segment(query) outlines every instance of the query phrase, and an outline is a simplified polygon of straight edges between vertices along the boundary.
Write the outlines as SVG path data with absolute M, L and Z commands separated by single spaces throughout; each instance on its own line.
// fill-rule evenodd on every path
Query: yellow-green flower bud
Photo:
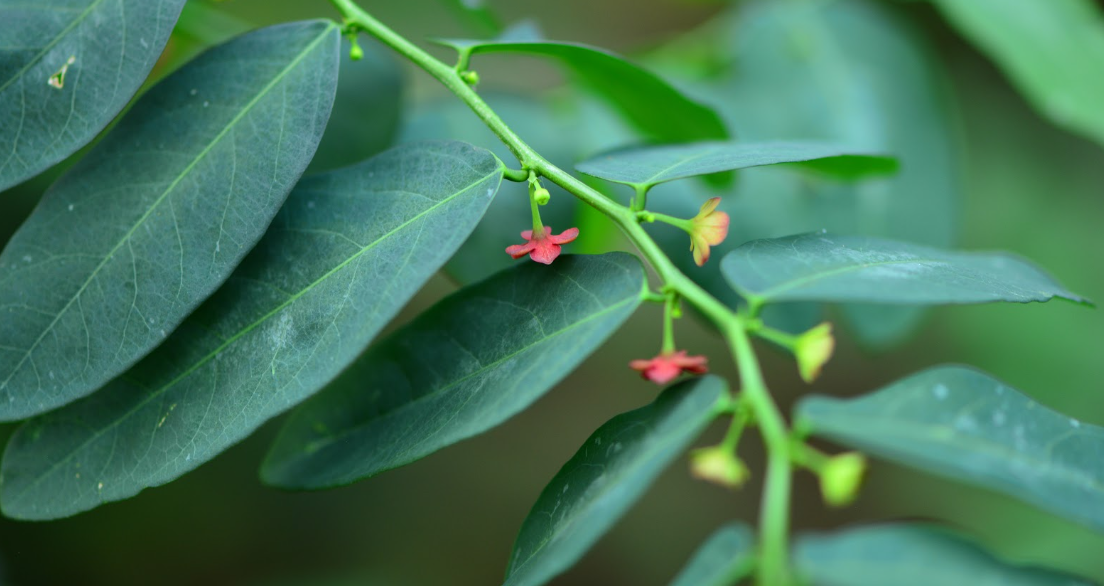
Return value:
M 750 477 L 750 473 L 744 464 L 729 449 L 722 446 L 713 446 L 692 451 L 690 455 L 690 466 L 692 475 L 700 479 L 733 489 L 741 487 Z
M 819 472 L 822 496 L 826 504 L 833 507 L 843 507 L 854 501 L 858 494 L 867 465 L 866 459 L 861 453 L 849 452 L 831 457 Z
M 797 360 L 800 376 L 806 383 L 810 383 L 817 378 L 822 368 L 830 359 L 833 353 L 835 343 L 832 333 L 832 327 L 830 323 L 825 322 L 809 330 L 798 337 L 794 345 L 793 351 Z
M 538 205 L 543 205 L 547 204 L 550 200 L 550 192 L 545 188 L 542 187 L 535 190 L 533 195 L 534 199 Z

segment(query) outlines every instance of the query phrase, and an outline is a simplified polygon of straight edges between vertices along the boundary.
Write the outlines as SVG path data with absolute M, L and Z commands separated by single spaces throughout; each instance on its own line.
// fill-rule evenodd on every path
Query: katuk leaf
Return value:
M 337 376 L 469 235 L 494 195 L 502 178 L 502 163 L 488 152 L 455 142 L 407 144 L 358 165 L 302 180 L 265 237 L 221 290 L 182 325 L 158 350 L 102 390 L 81 401 L 28 422 L 12 438 L 3 459 L 0 503 L 8 517 L 45 520 L 71 515 L 171 481 L 245 437 L 265 421 L 306 398 Z
M 757 303 L 793 301 L 815 301 L 929 305 L 934 304 L 964 304 L 1002 301 L 1015 302 L 1044 302 L 1056 297 L 1082 303 L 1086 300 L 1066 290 L 1050 276 L 1030 262 L 1011 254 L 948 251 L 926 246 L 871 237 L 841 236 L 820 232 L 773 239 L 756 240 L 740 246 L 722 260 L 722 272 L 732 287 L 744 297 Z
M 705 141 L 686 144 L 624 148 L 600 154 L 576 165 L 576 169 L 583 173 L 611 181 L 647 189 L 664 182 L 692 177 L 761 166 L 786 164 L 846 179 L 855 179 L 863 176 L 892 173 L 897 169 L 897 161 L 885 155 L 861 152 L 838 144 L 810 141 L 736 142 Z
M 582 44 L 539 40 L 529 28 L 522 31 L 515 29 L 505 31 L 500 39 L 484 41 L 464 40 L 441 40 L 441 44 L 453 47 L 463 55 L 503 53 L 545 57 L 560 63 L 585 85 L 603 97 L 647 137 L 658 142 L 674 143 L 727 138 L 728 132 L 719 116 L 710 108 L 692 99 L 660 77 L 608 51 Z
M 685 451 L 717 414 L 717 406 L 726 392 L 725 380 L 714 376 L 706 376 L 669 387 L 650 405 L 616 416 L 598 428 L 546 486 L 523 523 L 511 554 L 505 586 L 540 586 L 572 566 L 643 494 L 660 473 Z
M 1099 456 L 1104 452 L 1104 428 L 1082 422 L 1046 408 L 998 380 L 976 370 L 958 366 L 942 366 L 917 373 L 873 393 L 853 399 L 810 397 L 800 402 L 795 410 L 798 428 L 883 458 L 956 480 L 1002 492 L 1057 514 L 1104 532 L 1104 467 Z
M 265 231 L 313 155 L 329 115 L 337 76 L 339 29 L 333 22 L 309 21 L 271 27 L 247 34 L 202 55 L 146 93 L 114 130 L 48 191 L 35 211 L 0 255 L 0 420 L 18 420 L 65 404 L 99 388 L 161 343 L 195 307 L 221 285 Z
M 0 191 L 39 173 L 87 144 L 120 112 L 142 85 L 161 53 L 183 7 L 185 0 L 55 0 L 0 4 L 0 104 Z
M 730 586 L 749 576 L 752 572 L 756 563 L 755 554 L 755 540 L 750 528 L 745 523 L 735 522 L 726 525 L 715 531 L 698 549 L 669 586 Z
M 640 262 L 633 255 L 614 253 L 600 256 L 563 256 L 550 266 L 526 262 L 455 293 L 369 351 L 342 379 L 295 411 L 285 425 L 265 461 L 262 474 L 267 483 L 289 488 L 321 488 L 347 484 L 414 461 L 442 448 L 492 428 L 528 406 L 566 376 L 624 322 L 639 304 L 644 275 Z
M 830 534 L 807 534 L 799 537 L 794 548 L 794 561 L 803 578 L 818 586 L 973 586 L 1091 586 L 1088 581 L 1054 571 L 1018 566 L 1003 562 L 970 541 L 937 527 L 918 525 L 875 525 L 855 528 Z

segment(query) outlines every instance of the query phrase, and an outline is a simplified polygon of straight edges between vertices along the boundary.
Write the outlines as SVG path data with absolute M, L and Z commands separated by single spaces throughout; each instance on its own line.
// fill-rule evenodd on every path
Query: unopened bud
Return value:
M 690 466 L 692 475 L 700 479 L 733 489 L 741 487 L 750 477 L 750 473 L 744 464 L 729 449 L 722 446 L 713 446 L 692 451 L 690 455 Z
M 825 322 L 800 335 L 797 339 L 793 350 L 798 363 L 799 372 L 801 377 L 806 383 L 810 383 L 818 377 L 822 368 L 831 358 L 835 344 L 830 323 Z
M 460 75 L 461 79 L 469 86 L 475 87 L 479 82 L 480 78 L 477 72 L 472 70 L 465 70 Z
M 350 52 L 350 58 L 354 61 L 358 61 L 364 58 L 364 54 L 363 49 L 360 47 L 355 38 L 351 38 L 352 42 Z
M 538 205 L 543 205 L 547 204 L 550 200 L 550 192 L 545 188 L 541 187 L 536 189 L 533 194 L 534 199 Z
M 831 457 L 819 472 L 821 490 L 824 501 L 831 507 L 844 507 L 854 501 L 858 494 L 867 465 L 865 457 L 857 452 L 849 452 Z

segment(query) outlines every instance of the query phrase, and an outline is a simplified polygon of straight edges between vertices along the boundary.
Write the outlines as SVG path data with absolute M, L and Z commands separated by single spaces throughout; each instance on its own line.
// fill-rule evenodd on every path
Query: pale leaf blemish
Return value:
M 937 384 L 932 390 L 933 395 L 936 399 L 941 401 L 946 399 L 948 396 L 950 391 L 945 385 L 941 384 Z
M 50 86 L 60 90 L 64 87 L 64 80 L 69 67 L 75 63 L 76 57 L 74 56 L 70 56 L 66 63 L 56 72 L 48 78 L 47 82 Z

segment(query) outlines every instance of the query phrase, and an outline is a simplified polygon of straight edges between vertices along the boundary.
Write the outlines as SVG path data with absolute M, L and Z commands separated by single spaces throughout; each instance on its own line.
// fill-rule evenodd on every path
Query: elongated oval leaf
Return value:
M 998 65 L 1041 114 L 1051 119 L 1054 123 L 1104 144 L 1104 113 L 1099 106 L 1104 100 L 1104 86 L 1099 65 L 1104 61 L 1104 17 L 1098 5 L 1090 0 L 1021 0 L 1011 3 L 1004 0 L 934 0 L 948 20 L 965 36 L 971 40 Z
M 335 384 L 297 409 L 287 421 L 265 462 L 262 474 L 267 483 L 290 488 L 320 488 L 346 484 L 408 463 L 498 425 L 532 403 L 574 369 L 630 316 L 638 305 L 645 275 L 638 260 L 630 254 L 615 253 L 601 256 L 563 256 L 550 267 L 527 262 L 450 296 L 366 354 L 339 384 Z
M 97 389 L 161 343 L 194 307 L 216 289 L 260 238 L 312 157 L 329 115 L 336 84 L 339 38 L 338 26 L 330 22 L 310 21 L 273 27 L 249 34 L 209 51 L 158 85 L 141 99 L 112 133 L 48 191 L 40 204 L 0 256 L 0 420 L 19 419 L 60 406 Z
M 1057 514 L 1104 531 L 1104 433 L 1104 428 L 1086 424 L 1041 406 L 1015 390 L 982 372 L 959 366 L 943 366 L 923 371 L 868 395 L 848 400 L 814 396 L 799 403 L 796 412 L 798 425 L 815 434 L 929 472 L 1003 492 Z
M 728 254 L 722 261 L 722 272 L 732 287 L 747 299 L 760 303 L 791 301 L 824 301 L 899 304 L 960 304 L 1002 301 L 1025 303 L 1035 301 L 1045 302 L 1055 297 L 1086 303 L 1084 299 L 1066 290 L 1051 277 L 1028 261 L 1010 254 L 947 251 L 925 246 L 870 237 L 838 236 L 821 232 L 774 239 L 757 240 L 745 244 Z
M 651 405 L 616 416 L 598 428 L 546 486 L 523 523 L 511 555 L 505 584 L 509 586 L 539 586 L 572 566 L 643 494 L 659 474 L 690 445 L 717 414 L 716 407 L 727 389 L 723 380 L 712 375 L 668 387 Z
M 582 173 L 611 181 L 646 188 L 665 182 L 691 177 L 766 165 L 793 164 L 843 178 L 856 178 L 864 175 L 892 173 L 897 167 L 896 161 L 888 156 L 858 152 L 836 144 L 807 141 L 747 142 L 728 142 L 707 141 L 688 144 L 628 148 L 600 154 L 575 166 Z
M 487 41 L 459 40 L 445 40 L 440 43 L 456 48 L 462 54 L 510 53 L 546 57 L 559 62 L 584 84 L 611 103 L 636 127 L 648 137 L 659 142 L 674 143 L 727 138 L 728 132 L 717 113 L 710 108 L 690 98 L 658 76 L 627 61 L 615 54 L 595 47 L 574 43 L 523 39 L 533 34 L 515 29 L 504 32 L 504 39 Z
M 0 500 L 4 513 L 16 518 L 43 519 L 70 515 L 170 481 L 201 464 L 244 437 L 269 418 L 304 399 L 337 376 L 460 245 L 484 212 L 501 181 L 501 163 L 487 151 L 456 143 L 424 143 L 394 149 L 364 163 L 302 180 L 263 240 L 219 292 L 182 325 L 163 346 L 103 390 L 75 404 L 33 420 L 16 432 L 3 458 Z
M 804 578 L 818 586 L 969 586 L 1091 586 L 1088 581 L 1053 571 L 1016 566 L 1005 563 L 966 539 L 933 527 L 918 525 L 881 525 L 856 528 L 832 534 L 804 535 L 798 538 L 794 550 L 794 561 Z
M 34 2 L 0 3 L 0 101 L 0 191 L 33 176 L 84 146 L 118 114 L 143 83 L 164 48 L 185 0 L 54 0 Z
M 742 523 L 731 523 L 717 530 L 700 546 L 691 559 L 672 582 L 670 586 L 731 586 L 750 575 L 755 565 L 755 542 L 750 528 Z

